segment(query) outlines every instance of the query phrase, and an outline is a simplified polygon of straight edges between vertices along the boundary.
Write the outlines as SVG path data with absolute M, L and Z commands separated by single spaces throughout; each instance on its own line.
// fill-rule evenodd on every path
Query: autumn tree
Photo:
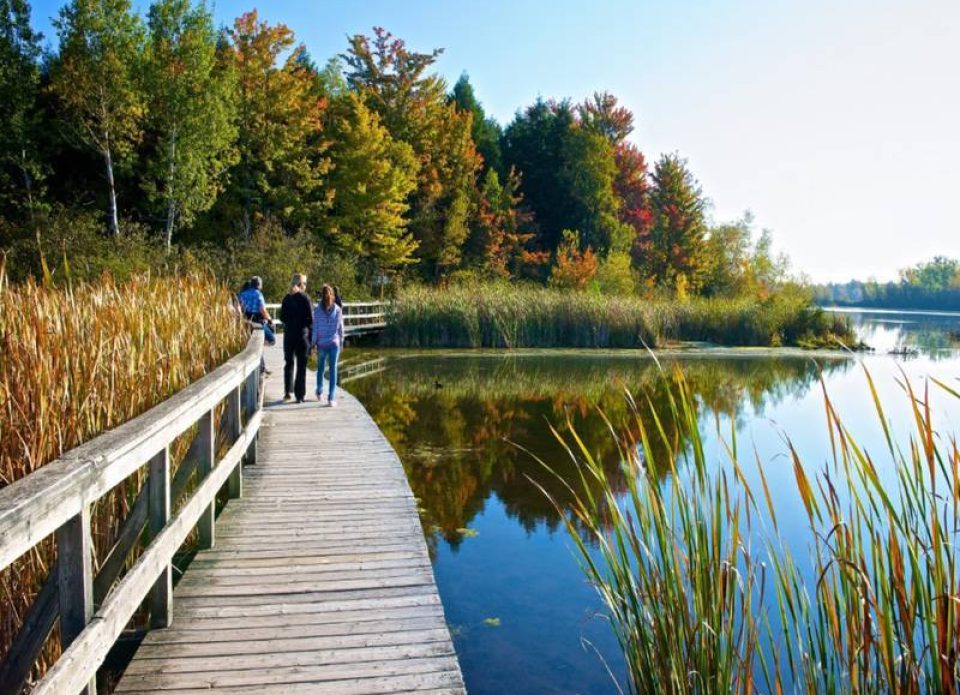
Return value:
M 0 131 L 0 204 L 4 209 L 17 211 L 25 207 L 29 216 L 33 218 L 37 183 L 42 177 L 42 161 L 38 151 L 37 138 L 42 118 L 37 103 L 40 79 L 39 61 L 41 36 L 30 28 L 30 5 L 24 0 L 0 0 L 0 123 L 4 124 Z
M 471 114 L 459 111 L 446 97 L 446 82 L 437 75 L 427 72 L 441 52 L 419 53 L 408 49 L 403 41 L 378 26 L 371 37 L 357 35 L 351 38 L 348 52 L 341 56 L 345 64 L 347 83 L 379 117 L 394 139 L 410 144 L 419 162 L 417 187 L 410 199 L 410 228 L 419 245 L 417 253 L 428 276 L 438 278 L 460 264 L 476 200 L 476 175 L 482 164 L 471 135 Z
M 325 117 L 327 125 L 325 131 L 332 143 L 329 152 L 333 166 L 328 182 L 333 194 L 333 204 L 327 220 L 327 231 L 340 247 L 371 260 L 380 271 L 391 270 L 410 262 L 418 244 L 407 231 L 408 195 L 415 189 L 418 163 L 411 147 L 406 143 L 395 141 L 374 112 L 369 110 L 357 94 L 349 92 L 334 100 Z
M 613 150 L 615 173 L 612 187 L 617 201 L 617 218 L 626 228 L 620 231 L 628 241 L 615 251 L 622 254 L 645 242 L 649 236 L 651 217 L 649 206 L 649 191 L 648 174 L 644 156 L 637 146 L 627 140 L 634 129 L 634 115 L 629 109 L 621 105 L 615 96 L 606 92 L 598 92 L 578 106 L 577 111 L 582 126 L 606 138 Z M 615 261 L 621 268 L 626 259 L 621 255 Z
M 487 277 L 510 278 L 536 276 L 549 259 L 549 254 L 532 250 L 531 245 L 535 230 L 532 213 L 524 208 L 519 190 L 520 186 L 520 175 L 512 169 L 502 185 L 496 169 L 487 169 L 480 190 L 479 208 L 476 221 L 476 228 L 470 239 L 470 262 Z
M 563 230 L 560 242 L 556 251 L 554 265 L 548 282 L 552 286 L 561 288 L 582 290 L 586 288 L 596 275 L 599 267 L 599 261 L 592 248 L 588 247 L 583 248 L 579 232 L 568 230 Z
M 674 153 L 659 158 L 652 175 L 652 186 L 650 195 L 651 225 L 649 238 L 635 247 L 637 264 L 646 280 L 652 285 L 673 291 L 698 290 L 702 284 L 705 261 L 705 237 L 706 233 L 705 210 L 706 204 L 699 186 L 683 160 Z
M 249 237 L 255 215 L 270 216 L 280 220 L 289 231 L 305 225 L 317 225 L 331 203 L 322 183 L 330 165 L 325 152 L 327 144 L 320 131 L 324 103 L 317 91 L 316 74 L 304 60 L 304 46 L 295 44 L 293 32 L 282 24 L 272 25 L 259 21 L 256 11 L 242 14 L 226 33 L 226 58 L 236 75 L 238 105 L 238 162 L 230 171 L 231 184 L 219 205 L 227 218 L 240 219 L 243 233 Z
M 477 151 L 483 157 L 484 170 L 493 169 L 501 175 L 504 173 L 500 141 L 502 135 L 500 126 L 495 119 L 487 117 L 482 105 L 476 98 L 473 87 L 469 80 L 468 75 L 464 72 L 455 84 L 450 97 L 460 111 L 468 112 L 472 115 L 471 132 Z
M 129 0 L 71 0 L 54 22 L 59 38 L 60 52 L 52 67 L 52 88 L 62 104 L 72 134 L 78 142 L 93 149 L 102 159 L 107 186 L 109 227 L 112 234 L 119 235 L 119 219 L 114 166 L 131 155 L 142 133 L 143 97 L 137 81 L 144 36 L 141 20 L 132 12 Z
M 149 36 L 145 53 L 144 78 L 149 108 L 146 127 L 155 140 L 148 157 L 144 188 L 164 219 L 163 234 L 167 249 L 171 244 L 175 229 L 193 221 L 196 213 L 211 208 L 224 184 L 224 173 L 236 160 L 236 91 L 233 71 L 217 60 L 217 36 L 210 13 L 203 4 L 192 8 L 189 0 L 160 0 L 150 7 L 148 19 Z

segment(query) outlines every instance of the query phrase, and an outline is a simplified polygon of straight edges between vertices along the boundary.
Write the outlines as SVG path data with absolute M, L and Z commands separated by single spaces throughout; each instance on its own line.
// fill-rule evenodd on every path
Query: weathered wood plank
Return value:
M 336 411 L 315 403 L 283 404 L 280 378 L 267 380 L 263 389 L 264 421 L 259 433 L 256 465 L 244 469 L 243 498 L 230 503 L 217 521 L 217 545 L 199 552 L 175 590 L 175 621 L 170 629 L 148 633 L 116 692 L 159 692 L 341 693 L 464 692 L 462 678 L 437 591 L 416 504 L 398 457 L 362 406 L 345 392 Z M 280 374 L 279 349 L 265 351 L 271 369 Z
M 168 564 L 171 556 L 183 543 L 209 503 L 240 461 L 261 416 L 262 410 L 252 418 L 247 428 L 207 479 L 199 485 L 195 494 L 151 543 L 125 577 L 96 613 L 96 624 L 83 631 L 48 672 L 45 678 L 33 692 L 37 695 L 50 695 L 79 691 L 96 671 L 144 597 Z

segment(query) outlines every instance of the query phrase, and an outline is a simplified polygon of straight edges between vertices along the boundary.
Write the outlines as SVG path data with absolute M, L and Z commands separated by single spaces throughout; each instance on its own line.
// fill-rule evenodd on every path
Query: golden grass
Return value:
M 0 435 L 0 488 L 8 485 L 96 435 L 146 411 L 241 350 L 247 335 L 230 304 L 230 295 L 213 280 L 197 276 L 153 278 L 144 275 L 119 284 L 106 277 L 98 281 L 59 288 L 41 286 L 32 281 L 10 287 L 0 265 Z M 5 654 L 54 559 L 53 544 L 49 539 L 0 573 L 0 657 Z M 94 506 L 94 542 L 99 562 L 112 545 L 117 530 L 141 481 L 130 479 Z M 56 658 L 56 649 L 52 639 L 45 658 Z
M 824 402 L 832 461 L 815 475 L 788 440 L 796 487 L 770 491 L 759 460 L 757 490 L 747 482 L 733 430 L 727 442 L 728 465 L 715 465 L 704 457 L 694 397 L 679 369 L 672 380 L 670 406 L 657 408 L 649 401 L 635 403 L 638 436 L 610 430 L 619 444 L 628 486 L 624 496 L 575 433 L 562 439 L 589 485 L 569 486 L 573 512 L 563 516 L 583 568 L 604 602 L 627 664 L 631 693 L 853 693 L 956 694 L 960 685 L 960 457 L 956 435 L 933 430 L 930 388 L 941 388 L 959 399 L 958 390 L 936 381 L 917 394 L 904 375 L 902 385 L 912 413 L 912 433 L 897 442 L 868 372 L 866 388 L 885 435 L 885 448 L 871 456 L 846 427 L 825 391 Z M 777 504 L 795 494 L 806 515 L 808 555 L 796 558 L 779 536 Z M 678 421 L 690 442 L 687 447 L 655 447 L 671 430 L 643 423 Z M 674 472 L 665 483 L 654 472 L 666 469 Z M 896 482 L 884 481 L 880 471 L 894 471 Z

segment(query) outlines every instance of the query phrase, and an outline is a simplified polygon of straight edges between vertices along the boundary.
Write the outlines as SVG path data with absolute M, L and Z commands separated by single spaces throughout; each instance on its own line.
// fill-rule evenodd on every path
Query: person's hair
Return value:
M 291 289 L 305 285 L 307 281 L 306 275 L 301 273 L 294 273 L 291 280 Z
M 335 297 L 333 289 L 330 285 L 324 284 L 321 289 L 321 296 L 320 305 L 326 310 L 331 308 L 335 302 Z
M 262 279 L 258 276 L 252 276 L 250 280 L 250 286 L 257 289 L 262 289 Z

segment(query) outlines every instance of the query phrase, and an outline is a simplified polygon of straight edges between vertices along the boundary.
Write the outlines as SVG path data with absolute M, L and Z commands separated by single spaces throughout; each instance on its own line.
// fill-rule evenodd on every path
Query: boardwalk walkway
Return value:
M 337 409 L 322 408 L 313 400 L 301 405 L 282 404 L 282 358 L 279 346 L 265 351 L 273 375 L 265 381 L 264 414 L 257 465 L 244 467 L 243 499 L 231 501 L 217 522 L 215 548 L 198 554 L 175 590 L 173 626 L 150 632 L 128 667 L 116 692 L 231 693 L 295 694 L 300 693 L 464 693 L 462 679 L 433 576 L 414 501 L 400 461 L 372 419 L 355 399 L 342 392 Z

